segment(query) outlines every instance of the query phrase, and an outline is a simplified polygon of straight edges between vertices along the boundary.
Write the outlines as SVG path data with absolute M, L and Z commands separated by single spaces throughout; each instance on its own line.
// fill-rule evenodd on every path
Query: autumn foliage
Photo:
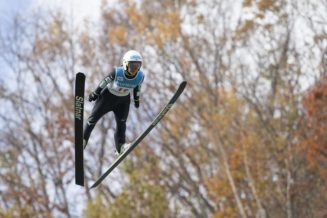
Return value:
M 0 31 L 0 58 L 5 74 L 0 80 L 0 217 L 83 217 L 90 218 L 125 217 L 138 218 L 149 217 L 172 218 L 192 217 L 215 218 L 253 217 L 260 218 L 286 218 L 326 217 L 327 213 L 327 100 L 326 29 L 326 5 L 321 1 L 299 1 L 246 0 L 242 1 L 182 0 L 175 1 L 123 0 L 102 2 L 99 22 L 86 21 L 74 26 L 65 14 L 55 12 L 12 21 L 12 31 Z M 73 97 L 75 72 L 81 71 L 86 74 L 86 96 L 92 91 L 114 66 L 120 65 L 122 54 L 131 48 L 140 51 L 144 58 L 143 69 L 146 75 L 141 92 L 141 107 L 137 110 L 131 105 L 127 128 L 127 142 L 135 139 L 154 118 L 182 80 L 189 81 L 186 90 L 166 116 L 115 171 L 111 173 L 98 189 L 81 188 L 74 184 Z M 115 159 L 113 141 L 115 126 L 113 115 L 109 113 L 97 123 L 85 154 L 85 184 L 91 184 Z M 89 115 L 93 105 L 85 101 L 85 116 Z
M 305 142 L 307 144 L 305 150 L 307 158 L 311 168 L 319 173 L 319 177 L 324 181 L 326 188 L 327 186 L 327 133 L 327 78 L 326 76 L 320 80 L 316 82 L 314 86 L 310 89 L 305 97 L 304 101 L 304 105 L 306 110 L 306 128 L 304 134 L 307 138 Z

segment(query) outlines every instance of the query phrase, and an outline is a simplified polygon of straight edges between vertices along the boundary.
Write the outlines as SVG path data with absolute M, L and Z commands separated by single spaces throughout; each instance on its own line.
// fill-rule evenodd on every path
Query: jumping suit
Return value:
M 120 147 L 125 143 L 126 121 L 129 113 L 130 99 L 130 93 L 133 92 L 134 102 L 137 108 L 139 104 L 140 91 L 141 85 L 144 79 L 144 73 L 140 70 L 132 77 L 127 76 L 124 71 L 123 67 L 115 67 L 111 73 L 102 80 L 94 92 L 99 95 L 92 110 L 91 114 L 88 119 L 84 129 L 84 133 L 85 147 L 92 131 L 98 120 L 105 114 L 113 110 L 115 116 L 116 126 L 116 130 L 114 136 L 116 149 L 120 153 Z

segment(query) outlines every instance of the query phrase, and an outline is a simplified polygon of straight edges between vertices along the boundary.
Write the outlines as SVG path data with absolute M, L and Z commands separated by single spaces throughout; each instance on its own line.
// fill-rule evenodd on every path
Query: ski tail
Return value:
M 94 188 L 98 186 L 110 173 L 111 172 L 121 163 L 132 150 L 144 139 L 153 128 L 157 125 L 170 109 L 182 93 L 186 87 L 187 83 L 188 82 L 184 81 L 179 85 L 179 87 L 173 96 L 170 100 L 158 114 L 148 127 L 146 130 L 144 130 L 142 134 L 132 142 L 129 148 L 123 153 L 114 161 L 106 172 L 101 175 L 98 179 L 90 188 Z
M 84 104 L 84 100 L 85 80 L 85 76 L 86 75 L 81 72 L 80 72 L 76 74 L 75 89 L 74 109 L 75 141 L 75 182 L 77 185 L 84 186 L 84 171 L 83 140 L 83 124 Z

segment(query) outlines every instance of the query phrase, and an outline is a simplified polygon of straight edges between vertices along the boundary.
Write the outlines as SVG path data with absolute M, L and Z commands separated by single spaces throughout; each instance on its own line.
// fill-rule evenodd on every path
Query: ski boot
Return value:
M 131 143 L 125 143 L 119 146 L 120 149 L 118 151 L 116 148 L 115 155 L 117 156 L 121 155 L 123 153 L 130 147 Z

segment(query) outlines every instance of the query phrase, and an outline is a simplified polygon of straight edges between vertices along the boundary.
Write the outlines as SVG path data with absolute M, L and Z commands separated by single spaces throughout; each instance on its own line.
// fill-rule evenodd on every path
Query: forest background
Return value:
M 57 9 L 45 12 L 34 11 L 33 16 L 23 17 L 19 15 L 5 22 L 11 31 L 0 31 L 0 58 L 1 62 L 0 97 L 0 217 L 84 217 L 88 218 L 127 217 L 206 217 L 210 218 L 231 217 L 295 217 L 327 217 L 327 209 L 327 2 L 322 0 L 235 0 L 173 0 L 161 1 L 139 0 L 102 1 L 99 21 L 85 20 L 81 25 L 73 26 L 69 17 Z M 75 75 L 79 70 L 86 73 L 86 97 L 114 66 L 120 65 L 122 55 L 129 49 L 139 50 L 144 59 L 143 69 L 147 75 L 142 90 L 141 108 L 135 109 L 132 105 L 127 126 L 127 137 L 130 142 L 145 129 L 182 80 L 188 80 L 188 85 L 183 95 L 157 127 L 97 189 L 82 188 L 74 184 L 74 157 L 73 100 Z M 113 133 L 115 126 L 113 115 L 109 114 L 98 122 L 85 152 L 86 184 L 91 184 L 114 159 Z M 86 102 L 85 117 L 91 112 L 92 104 Z

